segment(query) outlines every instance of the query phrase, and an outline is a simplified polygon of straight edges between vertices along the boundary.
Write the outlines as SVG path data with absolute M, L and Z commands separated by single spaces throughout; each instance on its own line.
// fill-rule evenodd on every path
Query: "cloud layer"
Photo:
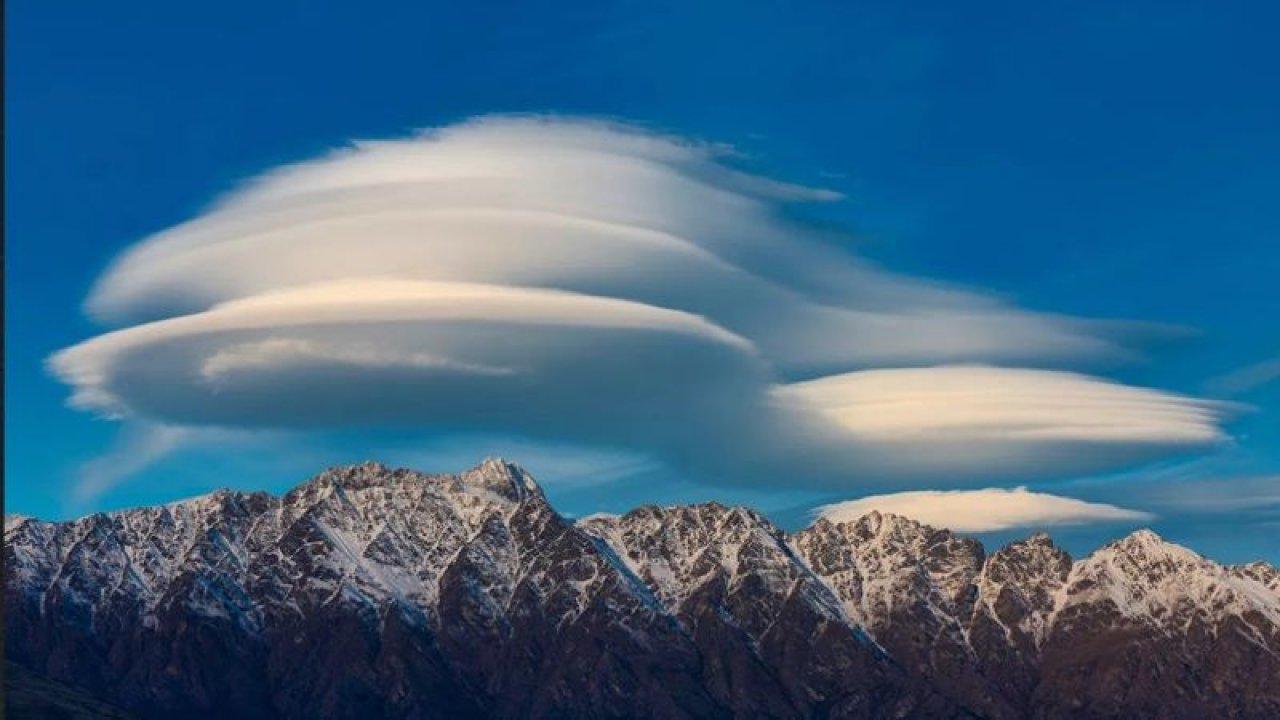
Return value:
M 215 304 L 290 287 L 361 277 L 548 288 L 623 299 L 700 314 L 758 344 L 781 372 L 861 365 L 1124 356 L 1128 351 L 1112 337 L 1118 325 L 1022 311 L 986 296 L 890 273 L 831 247 L 817 230 L 783 217 L 784 204 L 833 200 L 835 195 L 730 171 L 721 162 L 724 150 L 601 123 L 492 117 L 398 141 L 360 143 L 322 159 L 269 172 L 194 220 L 145 240 L 118 259 L 99 280 L 86 305 L 93 316 L 110 323 L 149 320 L 208 309 Z
M 971 483 L 1106 469 L 1221 441 L 1222 406 L 1061 372 L 950 366 L 956 362 L 1057 364 L 1128 356 L 1125 334 L 1138 326 L 1026 311 L 989 296 L 887 271 L 839 249 L 841 237 L 790 218 L 788 204 L 835 201 L 836 195 L 730 170 L 727 150 L 599 122 L 508 117 L 482 119 L 400 140 L 358 143 L 321 159 L 267 172 L 192 220 L 144 240 L 113 262 L 92 290 L 85 308 L 111 330 L 51 357 L 51 369 L 73 388 L 73 405 L 103 415 L 179 427 L 405 427 L 503 434 L 647 453 L 709 482 L 840 487 L 920 481 Z
M 914 491 L 874 496 L 823 506 L 815 513 L 833 522 L 851 522 L 873 511 L 902 515 L 933 526 L 963 532 L 986 532 L 1022 528 L 1042 528 L 1103 522 L 1149 522 L 1155 515 L 1107 504 L 1087 502 L 1071 498 L 1029 491 L 1024 487 L 1010 489 L 992 488 L 962 491 Z
M 1211 446 L 1228 440 L 1217 424 L 1231 410 L 1230 406 L 1124 385 L 1069 372 L 974 366 L 945 366 L 939 367 L 871 370 L 840 374 L 779 388 L 779 394 L 813 409 L 846 432 L 852 444 L 872 447 L 905 470 L 914 468 L 922 479 L 931 474 L 980 480 L 983 473 L 994 479 L 1014 478 L 1041 462 L 1063 473 L 1082 473 L 1159 457 L 1182 449 Z

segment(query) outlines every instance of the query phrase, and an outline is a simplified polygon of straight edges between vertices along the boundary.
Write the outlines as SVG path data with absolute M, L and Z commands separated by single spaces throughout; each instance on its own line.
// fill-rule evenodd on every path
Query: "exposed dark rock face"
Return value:
M 1072 567 L 1072 558 L 1043 534 L 1037 534 L 1025 540 L 1009 544 L 993 553 L 986 561 L 976 581 L 978 599 L 968 626 L 968 640 L 979 660 L 983 675 L 992 692 L 1020 711 L 1032 705 L 1032 697 L 1038 681 L 1040 651 L 1061 589 L 1066 582 Z
M 1013 711 L 989 693 L 976 656 L 966 641 L 966 620 L 972 613 L 976 595 L 974 581 L 983 566 L 984 553 L 981 544 L 895 516 L 873 512 L 853 523 L 834 524 L 822 519 L 795 535 L 795 544 L 819 576 L 823 577 L 839 597 L 849 617 L 862 625 L 888 652 L 912 674 L 922 678 L 976 714 L 1000 716 Z
M 586 534 L 553 511 L 525 472 L 497 460 L 459 476 L 433 476 L 369 465 L 332 470 L 281 497 L 223 492 L 186 502 L 53 524 L 24 520 L 6 530 L 7 657 L 144 715 L 156 717 L 594 717 L 630 714 L 637 708 L 654 717 L 706 717 L 727 713 L 697 681 L 701 657 L 673 619 Z
M 531 477 L 515 466 L 493 459 L 462 475 L 432 476 L 370 464 L 330 470 L 282 497 L 225 491 L 183 502 L 56 523 L 6 517 L 5 550 L 6 658 L 141 717 L 241 718 L 700 717 L 841 718 L 918 717 L 1280 717 L 1280 572 L 1266 564 L 1221 567 L 1143 530 L 1076 563 L 1041 534 L 986 555 L 978 543 L 892 515 L 871 514 L 853 523 L 818 522 L 790 538 L 754 511 L 711 504 L 638 510 L 569 523 L 552 509 Z
M 954 714 L 958 711 L 918 685 L 914 690 L 904 673 L 843 613 L 835 596 L 804 564 L 781 531 L 752 510 L 709 504 L 668 508 L 644 507 L 620 517 L 596 517 L 579 524 L 610 545 L 629 569 L 647 585 L 693 639 L 704 660 L 702 681 L 715 697 L 741 717 L 807 717 L 828 713 L 843 717 L 899 717 L 914 714 Z
M 1280 593 L 1164 540 L 1149 531 L 1139 531 L 1096 552 L 1073 567 L 1042 648 L 1041 675 L 1045 679 L 1036 690 L 1035 705 L 1047 717 L 1280 717 Z
M 979 545 L 901 517 L 872 513 L 852 523 L 833 524 L 822 520 L 795 535 L 794 543 L 815 570 L 840 597 L 847 611 L 893 656 L 953 701 L 979 715 L 994 718 L 1266 718 L 1280 715 L 1280 573 L 1264 562 L 1224 568 L 1143 529 L 1075 563 L 1043 533 L 1005 547 L 983 560 Z
M 118 708 L 106 704 L 73 688 L 37 675 L 14 663 L 6 662 L 3 699 L 4 717 L 13 720 L 35 719 L 46 720 L 137 720 L 132 715 Z

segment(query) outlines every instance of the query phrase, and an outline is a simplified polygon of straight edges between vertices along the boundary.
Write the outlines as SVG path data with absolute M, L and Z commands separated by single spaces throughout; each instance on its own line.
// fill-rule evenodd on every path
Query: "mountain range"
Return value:
M 1077 561 L 1041 533 L 988 553 L 978 541 L 894 515 L 873 512 L 853 522 L 818 521 L 790 535 L 753 510 L 716 504 L 642 508 L 572 521 L 556 512 L 527 471 L 493 458 L 462 474 L 432 475 L 370 463 L 329 469 L 282 496 L 225 491 L 166 505 L 92 515 L 65 523 L 5 516 L 5 659 L 26 674 L 143 718 L 909 718 L 1280 718 L 1280 570 L 1263 563 L 1222 566 L 1142 529 Z

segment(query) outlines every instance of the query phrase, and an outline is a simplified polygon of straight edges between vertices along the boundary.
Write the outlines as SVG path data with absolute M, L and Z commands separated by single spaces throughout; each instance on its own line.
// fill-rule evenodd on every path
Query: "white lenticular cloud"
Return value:
M 874 496 L 827 505 L 817 509 L 816 514 L 832 522 L 851 522 L 873 511 L 902 515 L 926 524 L 961 532 L 987 532 L 1019 528 L 1039 528 L 1107 522 L 1149 522 L 1155 518 L 1152 514 L 1120 507 L 1030 491 L 1025 486 L 1011 489 L 993 488 L 974 490 L 944 491 L 914 491 Z
M 621 424 L 639 437 L 666 412 L 680 407 L 686 418 L 727 393 L 736 405 L 747 406 L 764 381 L 764 369 L 748 342 L 690 314 L 621 300 L 546 290 L 419 282 L 347 281 L 291 289 L 227 302 L 199 312 L 112 331 L 53 356 L 53 371 L 78 390 L 71 402 L 83 408 L 121 417 L 141 416 L 176 425 L 281 426 L 402 425 L 449 426 L 471 430 L 499 429 L 604 442 L 599 427 Z
M 148 320 L 207 309 L 215 304 L 285 288 L 363 277 L 556 289 L 623 299 L 695 313 L 754 341 L 783 373 L 897 362 L 1114 357 L 1128 352 L 1111 337 L 1118 326 L 1018 310 L 988 297 L 890 273 L 835 249 L 810 227 L 782 218 L 784 203 L 828 201 L 835 196 L 726 170 L 717 149 L 610 125 L 582 121 L 489 118 L 396 141 L 360 143 L 322 159 L 269 172 L 196 219 L 148 238 L 118 259 L 100 279 L 86 304 L 92 315 L 110 323 Z
M 408 428 L 519 437 L 655 457 L 708 482 L 838 487 L 930 481 L 966 484 L 1108 469 L 1221 441 L 1222 407 L 1071 374 L 990 368 L 868 369 L 960 363 L 1054 363 L 1126 357 L 1123 334 L 1138 326 L 1025 311 L 993 297 L 887 271 L 840 249 L 836 234 L 787 218 L 786 204 L 835 201 L 838 195 L 750 175 L 725 166 L 727 150 L 606 123 L 565 119 L 500 117 L 477 120 L 399 140 L 358 143 L 325 157 L 267 172 L 194 219 L 139 242 L 106 268 L 86 302 L 88 314 L 113 329 L 52 356 L 49 367 L 72 388 L 72 405 L 106 416 L 173 427 Z
M 880 462 L 925 481 L 929 476 L 950 477 L 957 483 L 1008 480 L 1037 475 L 1090 473 L 1109 467 L 1128 465 L 1195 448 L 1208 448 L 1229 441 L 1218 425 L 1232 412 L 1232 406 L 1111 382 L 1070 372 L 973 366 L 861 370 L 777 388 L 775 395 L 820 415 L 841 429 L 851 447 L 860 447 L 864 463 Z
M 946 366 L 940 367 L 872 370 L 837 375 L 788 386 L 784 391 L 805 401 L 857 437 L 882 442 L 956 441 L 961 442 L 1048 442 L 1190 444 L 1215 443 L 1226 439 L 1217 424 L 1229 406 L 1148 389 L 1132 387 L 1069 372 L 972 366 Z

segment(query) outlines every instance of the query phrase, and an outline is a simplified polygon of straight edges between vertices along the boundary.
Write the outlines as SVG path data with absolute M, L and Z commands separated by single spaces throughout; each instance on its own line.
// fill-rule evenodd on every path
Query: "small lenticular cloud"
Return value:
M 1155 518 L 1153 514 L 1119 507 L 1030 491 L 1023 487 L 1009 489 L 994 488 L 958 491 L 916 491 L 874 496 L 822 506 L 814 513 L 832 522 L 851 522 L 873 511 L 901 515 L 929 525 L 961 532 L 987 532 L 1020 528 L 1037 528 L 1105 522 L 1149 522 Z

